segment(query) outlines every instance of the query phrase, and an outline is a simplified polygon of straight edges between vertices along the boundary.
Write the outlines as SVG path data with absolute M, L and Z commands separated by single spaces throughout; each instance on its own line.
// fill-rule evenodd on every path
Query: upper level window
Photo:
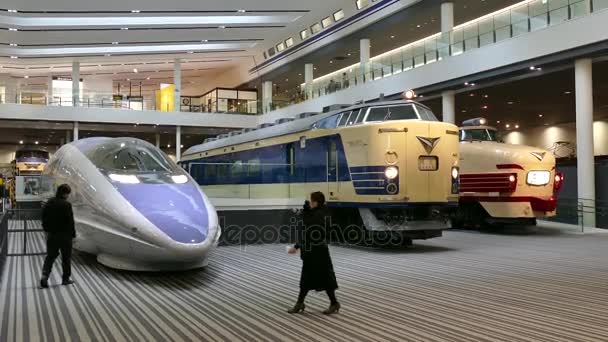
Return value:
M 334 21 L 339 21 L 345 17 L 344 11 L 341 9 L 333 14 Z
M 349 119 L 351 112 L 344 112 L 339 122 L 338 126 L 341 127 L 345 126 Z
M 331 17 L 328 17 L 324 18 L 321 22 L 323 28 L 327 28 L 328 27 L 333 23 Z
M 315 23 L 315 24 L 311 26 L 311 30 L 312 34 L 315 34 L 321 31 L 322 29 L 321 24 L 317 23 Z
M 294 41 L 291 37 L 286 40 L 285 39 L 285 44 L 286 48 L 288 48 L 294 45 Z
M 285 44 L 282 42 L 276 45 L 276 47 L 277 51 L 280 52 L 284 50 L 285 48 Z
M 314 128 L 325 129 L 332 129 L 336 128 L 338 123 L 338 119 L 340 118 L 340 114 L 336 114 L 324 119 L 320 121 L 314 125 Z
M 347 126 L 349 126 L 353 125 L 357 122 L 359 113 L 360 111 L 358 110 L 356 110 L 352 112 L 347 122 Z
M 270 48 L 267 52 L 269 57 L 271 57 L 275 55 L 275 48 L 273 47 L 274 48 Z
M 376 107 L 370 109 L 365 122 L 375 122 L 389 120 L 406 120 L 419 119 L 412 105 L 396 105 L 398 106 L 380 107 Z
M 305 29 L 301 31 L 300 34 L 301 39 L 304 40 L 307 38 L 308 38 L 309 34 L 309 30 L 307 29 Z
M 370 0 L 357 0 L 356 3 L 357 9 L 362 9 L 366 7 L 370 4 Z

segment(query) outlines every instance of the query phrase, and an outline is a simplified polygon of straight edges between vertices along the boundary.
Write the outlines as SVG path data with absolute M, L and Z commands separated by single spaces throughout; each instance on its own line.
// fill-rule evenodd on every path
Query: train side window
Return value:
M 357 122 L 360 111 L 361 110 L 359 110 L 351 112 L 351 114 L 347 122 L 347 126 L 349 126 L 353 125 Z
M 336 143 L 332 141 L 331 143 L 330 141 L 330 146 L 328 156 L 328 166 L 329 170 L 335 170 L 337 165 L 337 148 Z
M 214 178 L 216 175 L 216 165 L 214 164 L 205 164 L 204 167 L 204 174 L 205 178 Z
M 360 109 L 360 112 L 358 117 L 356 121 L 356 124 L 362 123 L 365 117 L 366 111 L 365 109 Z
M 258 159 L 253 159 L 248 161 L 248 176 L 255 176 L 259 175 L 260 171 L 260 160 Z
M 243 175 L 243 171 L 244 169 L 243 164 L 241 160 L 236 160 L 231 166 L 231 176 L 234 177 L 240 177 Z
M 329 129 L 333 129 L 337 127 L 338 119 L 339 121 L 340 116 L 338 113 L 337 115 L 333 115 L 320 121 L 317 126 L 317 127 L 314 128 Z
M 366 122 L 373 122 L 384 121 L 385 119 L 388 115 L 388 108 L 386 107 L 375 107 L 377 108 L 372 108 L 369 110 L 369 114 L 367 115 Z
M 289 167 L 289 171 L 290 175 L 294 175 L 295 173 L 295 149 L 294 144 L 289 144 L 288 151 L 287 159 Z
M 347 123 L 349 119 L 351 112 L 344 112 L 339 122 L 338 126 L 341 127 L 345 126 Z

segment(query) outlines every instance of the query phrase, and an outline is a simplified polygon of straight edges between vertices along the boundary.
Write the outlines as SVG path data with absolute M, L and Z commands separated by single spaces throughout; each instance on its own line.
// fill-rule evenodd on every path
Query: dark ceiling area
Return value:
M 458 124 L 467 119 L 479 117 L 486 117 L 490 123 L 505 131 L 508 123 L 512 130 L 516 124 L 523 128 L 529 127 L 548 126 L 568 122 L 574 122 L 576 118 L 574 79 L 574 66 L 558 71 L 545 73 L 532 70 L 528 71 L 538 75 L 529 77 L 469 91 L 459 92 L 456 96 L 456 120 Z M 594 111 L 596 120 L 608 118 L 608 90 L 608 60 L 593 63 Z M 433 98 L 428 100 L 423 98 L 419 100 L 430 107 L 441 119 L 442 107 L 442 101 L 438 94 L 426 94 L 425 98 Z
M 324 47 L 263 76 L 262 80 L 272 80 L 279 93 L 286 92 L 295 88 L 304 82 L 304 64 L 311 63 L 315 66 L 314 75 L 318 77 L 349 66 L 359 62 L 359 40 L 366 38 L 370 39 L 372 57 L 435 34 L 441 30 L 440 21 L 440 0 L 435 0 L 423 1 L 383 19 L 338 41 Z M 509 6 L 520 1 L 514 0 L 456 0 L 454 8 L 455 26 Z M 261 79 L 255 79 L 242 87 L 259 88 L 261 83 Z

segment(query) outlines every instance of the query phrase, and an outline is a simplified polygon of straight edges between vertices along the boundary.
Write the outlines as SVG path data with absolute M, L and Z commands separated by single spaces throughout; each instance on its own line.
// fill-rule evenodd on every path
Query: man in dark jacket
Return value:
M 63 279 L 62 284 L 67 285 L 73 284 L 71 278 L 71 264 L 72 240 L 76 237 L 74 225 L 74 218 L 71 204 L 67 200 L 71 192 L 70 188 L 66 183 L 58 187 L 55 198 L 50 199 L 43 208 L 42 217 L 42 225 L 44 230 L 47 234 L 47 252 L 42 271 L 42 277 L 40 281 L 41 288 L 48 288 L 48 280 L 54 262 L 60 253 L 62 258 Z

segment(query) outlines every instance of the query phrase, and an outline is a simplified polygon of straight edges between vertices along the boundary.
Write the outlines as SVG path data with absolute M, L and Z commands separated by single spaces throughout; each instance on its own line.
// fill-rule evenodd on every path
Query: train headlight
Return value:
M 385 172 L 385 176 L 389 179 L 391 180 L 396 178 L 398 176 L 399 172 L 397 168 L 393 166 L 390 166 L 386 168 Z
M 109 178 L 113 181 L 126 184 L 136 184 L 140 183 L 139 179 L 134 175 L 113 174 L 109 174 Z
M 454 180 L 458 179 L 459 175 L 459 171 L 458 167 L 452 167 L 451 175 Z
M 183 184 L 188 182 L 188 180 L 187 176 L 183 175 L 178 175 L 174 176 L 171 176 L 172 179 L 174 183 L 179 184 Z
M 546 185 L 550 182 L 551 177 L 551 173 L 548 171 L 530 171 L 527 176 L 527 183 L 531 185 L 541 186 Z

